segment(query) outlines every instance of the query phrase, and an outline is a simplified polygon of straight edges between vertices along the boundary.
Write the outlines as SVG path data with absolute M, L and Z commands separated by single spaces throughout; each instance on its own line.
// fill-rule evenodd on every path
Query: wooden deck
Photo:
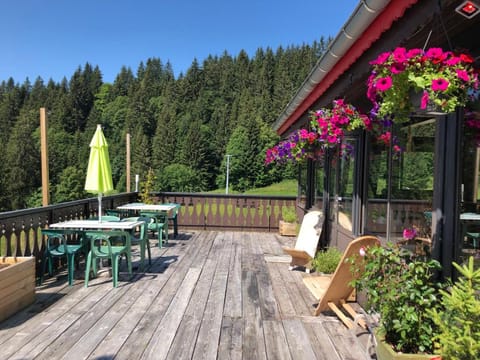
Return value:
M 127 274 L 121 274 L 119 288 L 113 288 L 111 278 L 107 276 L 98 277 L 85 289 L 81 279 L 77 279 L 74 288 L 68 286 L 65 273 L 37 288 L 37 301 L 31 306 L 0 324 L 0 359 L 203 359 L 349 359 L 354 360 L 365 359 L 365 336 L 348 330 L 333 314 L 312 315 L 316 301 L 302 282 L 302 271 L 288 271 L 287 259 L 280 247 L 294 240 L 270 233 L 198 231 L 180 234 L 178 240 L 171 240 L 164 249 L 153 248 L 153 263 L 145 273 L 135 273 L 131 279 Z

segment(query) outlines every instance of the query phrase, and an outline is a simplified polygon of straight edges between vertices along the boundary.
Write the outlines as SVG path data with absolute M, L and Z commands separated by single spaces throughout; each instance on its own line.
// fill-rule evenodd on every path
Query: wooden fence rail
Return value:
M 281 217 L 282 208 L 295 206 L 297 198 L 290 196 L 277 196 L 219 195 L 192 193 L 154 193 L 155 200 L 161 203 L 177 203 L 181 205 L 180 211 L 178 215 L 178 225 L 180 229 L 226 230 L 247 231 L 260 231 L 273 232 L 278 231 L 278 224 Z M 48 227 L 48 224 L 74 219 L 84 219 L 98 215 L 98 201 L 96 197 L 37 208 L 25 209 L 0 213 L 0 256 L 36 256 L 37 274 L 40 267 L 41 256 L 46 243 L 41 235 L 41 229 Z M 113 209 L 122 204 L 138 201 L 138 194 L 134 192 L 102 197 L 102 209 Z

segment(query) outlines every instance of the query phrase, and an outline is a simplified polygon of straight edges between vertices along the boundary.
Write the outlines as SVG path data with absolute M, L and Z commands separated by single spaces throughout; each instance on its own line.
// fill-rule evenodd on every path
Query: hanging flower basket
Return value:
M 476 97 L 479 86 L 478 72 L 473 66 L 473 58 L 468 55 L 445 51 L 440 48 L 431 48 L 425 51 L 421 49 L 407 49 L 399 47 L 393 51 L 380 54 L 375 60 L 371 61 L 372 71 L 368 81 L 367 97 L 373 102 L 372 114 L 378 118 L 383 118 L 387 117 L 397 122 L 405 122 L 409 120 L 411 115 L 419 110 L 428 111 L 429 106 L 432 111 L 446 113 L 454 112 L 457 107 L 464 107 L 469 99 Z M 421 94 L 419 105 L 413 105 L 410 95 L 413 91 Z
M 300 129 L 295 131 L 285 140 L 280 142 L 273 147 L 267 150 L 266 155 L 265 163 L 269 164 L 273 162 L 282 163 L 290 161 L 303 161 L 308 158 L 319 159 L 323 156 L 326 150 L 330 148 L 337 148 L 342 141 L 346 133 L 362 128 L 367 129 L 371 129 L 371 121 L 369 117 L 359 112 L 353 105 L 346 103 L 341 99 L 333 100 L 333 106 L 331 109 L 323 108 L 311 113 L 309 129 Z M 344 153 L 349 149 L 341 149 Z

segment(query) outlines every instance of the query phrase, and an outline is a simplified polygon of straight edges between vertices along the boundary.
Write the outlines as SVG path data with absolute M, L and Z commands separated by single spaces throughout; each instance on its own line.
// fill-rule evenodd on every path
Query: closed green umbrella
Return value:
M 101 223 L 102 207 L 102 195 L 113 190 L 113 182 L 108 150 L 108 145 L 101 128 L 100 124 L 98 123 L 96 131 L 90 143 L 90 153 L 85 186 L 85 190 L 92 193 L 97 193 L 99 203 L 98 210 L 99 220 Z

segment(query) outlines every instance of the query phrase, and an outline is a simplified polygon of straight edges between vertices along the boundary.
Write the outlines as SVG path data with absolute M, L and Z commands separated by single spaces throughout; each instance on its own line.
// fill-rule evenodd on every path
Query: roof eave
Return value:
M 419 0 L 362 0 L 349 18 L 327 50 L 317 63 L 295 95 L 281 114 L 273 126 L 279 135 L 284 134 L 341 75 L 380 37 L 383 32 L 390 28 L 393 22 L 402 17 L 406 9 L 415 4 Z

